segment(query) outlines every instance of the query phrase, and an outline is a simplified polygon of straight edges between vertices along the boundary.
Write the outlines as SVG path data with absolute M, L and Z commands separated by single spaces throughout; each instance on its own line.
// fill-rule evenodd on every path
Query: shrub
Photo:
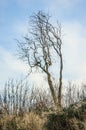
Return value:
M 49 115 L 47 124 L 46 125 L 47 129 L 50 130 L 68 130 L 67 119 L 67 117 L 65 113 L 60 113 L 62 114 L 53 114 Z

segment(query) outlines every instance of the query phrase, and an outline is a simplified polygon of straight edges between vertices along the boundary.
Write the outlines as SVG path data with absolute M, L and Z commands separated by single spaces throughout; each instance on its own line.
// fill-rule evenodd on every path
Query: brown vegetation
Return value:
M 69 86 L 67 86 L 67 90 L 63 96 L 63 105 L 64 107 L 62 111 L 58 113 L 55 111 L 53 102 L 50 93 L 44 91 L 44 92 L 34 88 L 30 90 L 28 84 L 22 83 L 22 81 L 20 82 L 15 82 L 12 80 L 5 85 L 5 87 L 4 94 L 3 92 L 0 96 L 0 130 L 86 130 L 86 99 L 85 97 L 86 93 L 86 89 L 85 85 L 82 85 L 81 89 L 75 89 L 76 87 L 77 86 L 69 82 Z M 27 87 L 28 85 L 28 89 Z

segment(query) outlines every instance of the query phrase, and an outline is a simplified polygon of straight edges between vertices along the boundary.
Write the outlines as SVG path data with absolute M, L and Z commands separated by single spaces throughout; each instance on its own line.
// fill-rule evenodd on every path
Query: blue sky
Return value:
M 86 0 L 0 0 L 0 83 L 1 87 L 4 83 L 4 82 L 8 80 L 8 78 L 19 78 L 26 74 L 28 70 L 28 66 L 24 63 L 22 61 L 18 60 L 18 56 L 16 56 L 17 44 L 15 40 L 16 39 L 20 39 L 27 33 L 28 27 L 28 21 L 30 16 L 35 12 L 42 10 L 49 13 L 52 17 L 52 21 L 54 22 L 58 20 L 62 25 L 62 27 L 63 33 L 62 31 L 63 38 L 62 36 L 63 42 L 63 50 L 64 66 L 64 70 L 63 75 L 65 80 L 81 80 L 86 81 Z

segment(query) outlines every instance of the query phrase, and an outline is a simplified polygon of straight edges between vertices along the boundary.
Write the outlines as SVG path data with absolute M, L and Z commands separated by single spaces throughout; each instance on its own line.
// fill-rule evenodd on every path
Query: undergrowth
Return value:
M 38 114 L 34 112 L 30 112 L 26 113 L 23 115 L 22 116 L 16 115 L 5 114 L 5 113 L 0 115 L 0 130 L 86 130 L 86 99 L 84 100 L 79 102 L 79 103 L 72 105 L 71 105 L 67 108 L 64 109 L 59 113 L 51 111 L 53 112 L 43 112 L 39 114 Z

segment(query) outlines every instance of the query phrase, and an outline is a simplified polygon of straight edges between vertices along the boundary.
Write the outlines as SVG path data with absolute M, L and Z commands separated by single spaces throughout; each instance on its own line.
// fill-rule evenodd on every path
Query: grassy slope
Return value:
M 86 130 L 86 99 L 82 101 L 80 101 L 80 102 L 69 106 L 69 108 L 65 109 L 63 109 L 63 111 L 59 113 L 49 112 L 45 112 L 39 115 L 33 112 L 32 112 L 25 114 L 21 117 L 22 116 L 4 115 L 0 115 L 1 116 L 0 119 L 0 130 Z

